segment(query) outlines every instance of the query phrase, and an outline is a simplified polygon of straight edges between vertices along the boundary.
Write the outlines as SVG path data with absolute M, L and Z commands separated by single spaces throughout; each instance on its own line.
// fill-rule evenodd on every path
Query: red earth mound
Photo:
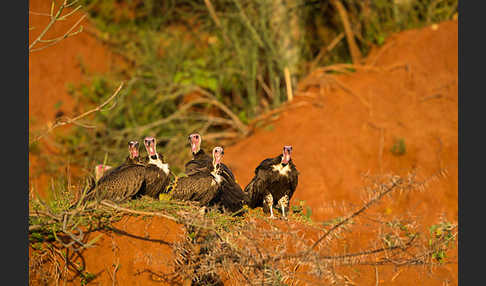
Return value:
M 297 96 L 292 105 L 302 101 L 320 104 L 310 104 L 286 110 L 268 126 L 258 129 L 255 133 L 225 150 L 225 161 L 231 167 L 242 186 L 247 185 L 254 173 L 254 169 L 263 159 L 278 155 L 284 145 L 293 145 L 293 160 L 300 172 L 299 185 L 291 202 L 305 200 L 307 205 L 311 206 L 315 220 L 324 220 L 334 215 L 332 208 L 325 207 L 333 201 L 346 202 L 358 202 L 362 174 L 369 172 L 373 174 L 392 172 L 403 174 L 416 166 L 418 174 L 427 177 L 445 167 L 449 175 L 416 200 L 412 197 L 404 196 L 396 199 L 389 212 L 397 212 L 411 207 L 425 219 L 435 220 L 438 214 L 445 213 L 448 219 L 457 219 L 458 181 L 458 74 L 457 21 L 439 24 L 435 30 L 431 27 L 403 32 L 389 38 L 385 45 L 368 57 L 369 61 L 374 61 L 376 67 L 384 70 L 360 71 L 351 74 L 335 76 L 338 84 L 324 92 L 318 87 L 332 80 L 318 72 L 309 75 L 300 87 L 301 94 L 310 95 L 313 99 Z M 405 144 L 405 153 L 397 156 L 390 150 L 400 138 Z
M 360 190 L 363 186 L 362 173 L 376 174 L 392 172 L 403 174 L 416 167 L 418 176 L 425 178 L 443 168 L 447 170 L 448 176 L 429 187 L 424 193 L 411 193 L 396 197 L 385 206 L 381 206 L 383 213 L 391 216 L 409 211 L 418 216 L 419 224 L 430 225 L 437 222 L 439 216 L 444 216 L 447 220 L 457 222 L 458 208 L 458 32 L 457 21 L 451 21 L 417 30 L 410 30 L 391 36 L 382 47 L 372 52 L 365 63 L 376 68 L 359 69 L 353 74 L 335 76 L 333 80 L 319 71 L 314 72 L 301 82 L 299 89 L 300 93 L 287 111 L 283 112 L 267 127 L 261 128 L 249 137 L 226 149 L 225 161 L 232 169 L 243 187 L 250 181 L 255 167 L 264 159 L 278 155 L 284 145 L 293 145 L 293 159 L 300 173 L 298 187 L 291 202 L 295 204 L 302 199 L 312 208 L 314 220 L 326 220 L 335 217 L 338 211 L 334 203 L 357 207 L 360 201 Z M 451 265 L 447 276 L 450 283 L 457 283 L 457 265 Z M 405 153 L 400 155 L 392 153 L 392 148 L 401 140 L 405 144 Z M 394 281 L 395 285 L 410 285 L 409 274 Z M 441 285 L 442 281 L 431 279 L 426 285 Z M 313 103 L 295 108 L 290 107 L 302 101 Z
M 300 83 L 294 101 L 268 125 L 260 127 L 249 137 L 226 149 L 224 160 L 233 170 L 242 188 L 250 181 L 255 167 L 265 158 L 280 154 L 283 145 L 291 144 L 294 148 L 292 157 L 300 172 L 299 185 L 291 203 L 303 200 L 312 208 L 312 219 L 318 221 L 331 219 L 340 214 L 333 203 L 344 204 L 353 208 L 361 203 L 362 173 L 377 174 L 390 172 L 405 173 L 415 167 L 420 177 L 430 176 L 442 168 L 448 170 L 448 176 L 433 184 L 424 193 L 402 194 L 379 208 L 386 215 L 395 215 L 409 210 L 418 216 L 419 223 L 425 226 L 435 223 L 441 214 L 449 221 L 457 222 L 458 200 L 458 38 L 457 21 L 450 21 L 421 29 L 402 32 L 388 38 L 383 46 L 373 51 L 366 60 L 367 69 L 358 68 L 354 73 L 330 77 L 317 70 Z M 89 284 L 106 285 L 112 283 L 113 263 L 121 266 L 115 274 L 120 285 L 150 285 L 155 282 L 143 270 L 164 271 L 167 267 L 163 259 L 171 259 L 169 243 L 175 241 L 182 230 L 179 226 L 168 220 L 154 219 L 126 218 L 114 226 L 124 232 L 104 233 L 96 246 L 84 252 L 83 257 L 87 272 L 101 274 Z M 66 91 L 66 83 L 84 81 L 78 56 L 84 59 L 83 63 L 90 71 L 102 72 L 108 70 L 113 62 L 113 56 L 108 49 L 88 34 L 83 33 L 29 56 L 29 117 L 36 120 L 28 128 L 35 128 L 53 120 L 57 110 L 56 103 L 62 100 L 61 110 L 68 115 L 73 111 L 74 105 Z M 457 285 L 457 264 L 450 264 L 427 276 L 415 268 L 407 268 L 397 276 L 392 269 L 380 269 L 379 285 Z M 30 32 L 31 41 L 47 23 L 47 16 L 29 15 L 29 25 L 38 28 Z M 375 285 L 375 269 L 369 266 L 357 281 L 361 285 Z M 56 24 L 48 37 L 64 33 L 79 18 Z M 30 1 L 30 11 L 49 12 L 49 1 Z M 41 161 L 29 154 L 30 171 L 42 168 Z M 405 143 L 404 154 L 396 155 L 390 151 L 397 142 Z M 45 184 L 49 177 L 43 176 L 44 184 L 34 177 L 29 178 L 30 186 Z M 79 279 L 71 283 L 79 285 Z

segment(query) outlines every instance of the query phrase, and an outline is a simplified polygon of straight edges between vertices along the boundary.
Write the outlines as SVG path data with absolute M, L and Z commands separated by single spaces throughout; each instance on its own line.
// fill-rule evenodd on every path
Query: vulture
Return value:
M 125 165 L 138 164 L 143 164 L 143 163 L 139 155 L 139 142 L 137 141 L 129 141 L 128 146 L 129 154 L 126 158 L 125 162 L 121 165 L 123 166 Z
M 147 195 L 156 198 L 161 193 L 165 191 L 168 186 L 170 182 L 170 174 L 169 165 L 165 163 L 162 155 L 156 151 L 156 139 L 152 137 L 146 137 L 144 140 L 144 144 L 148 155 L 145 167 L 145 184 L 143 189 L 140 195 Z
M 206 158 L 197 158 L 192 160 L 191 166 L 197 166 L 197 168 L 193 168 L 187 177 L 181 177 L 177 182 L 170 194 L 173 199 L 189 201 L 198 201 L 203 206 L 207 206 L 214 200 L 221 185 L 223 179 L 221 175 L 221 159 L 223 155 L 223 149 L 220 147 L 214 147 L 212 154 L 213 156 L 211 164 L 207 166 Z
M 129 165 L 117 170 L 114 170 L 103 176 L 88 192 L 85 198 L 87 200 L 97 199 L 98 200 L 108 199 L 113 201 L 120 202 L 132 197 L 140 191 L 144 185 L 145 181 L 145 175 L 146 167 L 142 165 Z
M 234 177 L 229 168 L 222 163 L 220 163 L 221 167 L 220 173 L 222 180 L 219 191 L 216 196 L 210 204 L 214 204 L 218 205 L 224 209 L 222 210 L 227 210 L 231 212 L 235 212 L 239 210 L 246 204 L 248 204 L 249 200 L 247 195 L 236 181 Z M 222 153 L 224 156 L 224 150 L 221 146 Z
M 190 175 L 198 172 L 203 171 L 207 168 L 211 169 L 213 159 L 200 148 L 201 140 L 202 142 L 202 138 L 199 134 L 196 133 L 189 135 L 188 139 L 191 146 L 191 151 L 194 158 L 185 164 L 185 171 L 186 175 Z
M 86 200 L 96 199 L 98 200 L 109 199 L 116 202 L 120 202 L 138 195 L 146 195 L 155 197 L 166 188 L 169 182 L 168 174 L 169 174 L 168 164 L 164 163 L 161 155 L 156 152 L 156 142 L 154 137 L 145 137 L 144 144 L 148 154 L 148 159 L 145 164 L 141 163 L 139 159 L 134 159 L 133 162 L 128 160 L 123 164 L 104 175 L 88 192 L 86 196 Z
M 289 202 L 296 189 L 298 182 L 298 177 L 299 173 L 291 159 L 292 146 L 283 146 L 283 153 L 273 158 L 269 158 L 264 160 L 256 167 L 254 176 L 250 182 L 245 188 L 245 192 L 249 197 L 249 207 L 254 208 L 262 206 L 266 213 L 270 212 L 270 218 L 274 218 L 273 207 L 277 207 L 281 209 L 283 218 L 286 218 L 285 212 L 289 210 Z
M 220 174 L 223 178 L 221 188 L 216 197 L 211 203 L 217 204 L 227 210 L 233 212 L 237 211 L 243 207 L 243 205 L 248 203 L 248 196 L 243 191 L 237 182 L 234 175 L 228 166 L 221 162 L 220 163 Z M 194 159 L 185 164 L 185 171 L 187 175 L 189 175 L 204 169 L 211 169 L 212 165 L 211 157 L 204 152 L 200 147 L 202 140 L 201 134 L 196 133 L 189 135 L 188 139 L 191 146 L 191 151 Z M 224 150 L 223 147 L 219 147 L 222 153 L 221 160 L 224 154 Z
M 190 161 L 185 164 L 185 173 L 188 175 L 193 172 L 198 170 L 199 168 L 203 168 L 211 165 L 212 158 L 207 154 L 200 147 L 202 141 L 202 137 L 198 133 L 190 134 L 188 138 L 191 146 L 191 151 L 194 159 Z M 235 180 L 234 174 L 231 171 L 224 163 L 221 163 L 221 167 L 224 172 L 234 180 Z

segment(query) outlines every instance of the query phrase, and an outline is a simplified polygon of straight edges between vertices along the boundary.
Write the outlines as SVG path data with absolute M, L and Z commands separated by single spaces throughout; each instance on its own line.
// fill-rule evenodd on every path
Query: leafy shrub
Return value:
M 293 83 L 309 72 L 309 62 L 343 31 L 341 20 L 329 1 L 297 1 L 287 4 L 282 1 L 242 1 L 236 0 L 188 1 L 156 1 L 82 0 L 91 18 L 101 32 L 98 36 L 127 61 L 128 68 L 118 68 L 109 74 L 91 76 L 91 85 L 70 85 L 69 90 L 78 101 L 96 105 L 109 96 L 122 79 L 127 83 L 114 107 L 98 113 L 94 119 L 97 129 L 93 130 L 81 128 L 64 140 L 70 154 L 101 158 L 108 152 L 115 162 L 123 158 L 126 142 L 149 134 L 156 136 L 180 169 L 189 155 L 185 147 L 187 134 L 196 130 L 204 134 L 232 130 L 242 135 L 247 135 L 236 128 L 228 114 L 207 103 L 186 106 L 190 101 L 208 95 L 227 106 L 239 121 L 246 124 L 266 110 L 277 107 L 286 100 L 284 69 L 290 66 Z M 457 1 L 403 1 L 409 4 L 398 6 L 391 0 L 366 1 L 340 0 L 346 8 L 360 48 L 365 53 L 374 45 L 383 43 L 389 33 L 451 18 L 457 10 Z M 346 41 L 342 40 L 337 46 L 317 61 L 318 66 L 351 61 Z

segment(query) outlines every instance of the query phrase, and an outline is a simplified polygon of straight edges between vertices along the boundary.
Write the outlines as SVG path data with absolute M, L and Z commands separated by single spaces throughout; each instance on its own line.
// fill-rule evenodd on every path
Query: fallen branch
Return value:
M 154 216 L 166 218 L 177 222 L 177 219 L 171 216 L 169 216 L 159 212 L 149 212 L 132 210 L 127 208 L 121 207 L 104 200 L 100 202 L 100 204 L 119 211 L 127 213 L 142 215 L 150 216 Z
M 197 91 L 209 97 L 208 102 L 209 103 L 215 105 L 225 112 L 235 123 L 235 124 L 244 136 L 248 135 L 248 130 L 247 126 L 242 123 L 238 117 L 238 116 L 233 113 L 227 106 L 215 99 L 213 95 L 210 93 L 196 86 L 196 91 Z

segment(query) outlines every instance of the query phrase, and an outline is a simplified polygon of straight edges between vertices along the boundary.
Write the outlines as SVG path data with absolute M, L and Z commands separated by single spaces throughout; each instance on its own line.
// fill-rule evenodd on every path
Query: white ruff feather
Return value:
M 290 164 L 288 164 L 285 166 L 284 166 L 280 163 L 272 166 L 273 170 L 280 173 L 280 174 L 284 176 L 288 176 L 288 174 L 290 171 Z
M 210 173 L 213 175 L 214 179 L 217 183 L 221 183 L 222 179 L 220 175 L 218 173 L 217 175 L 217 170 L 214 170 Z
M 163 170 L 163 171 L 167 176 L 169 173 L 169 165 L 166 163 L 162 163 L 162 161 L 160 159 L 154 160 L 150 158 L 149 163 L 150 164 L 156 165 L 158 167 Z

